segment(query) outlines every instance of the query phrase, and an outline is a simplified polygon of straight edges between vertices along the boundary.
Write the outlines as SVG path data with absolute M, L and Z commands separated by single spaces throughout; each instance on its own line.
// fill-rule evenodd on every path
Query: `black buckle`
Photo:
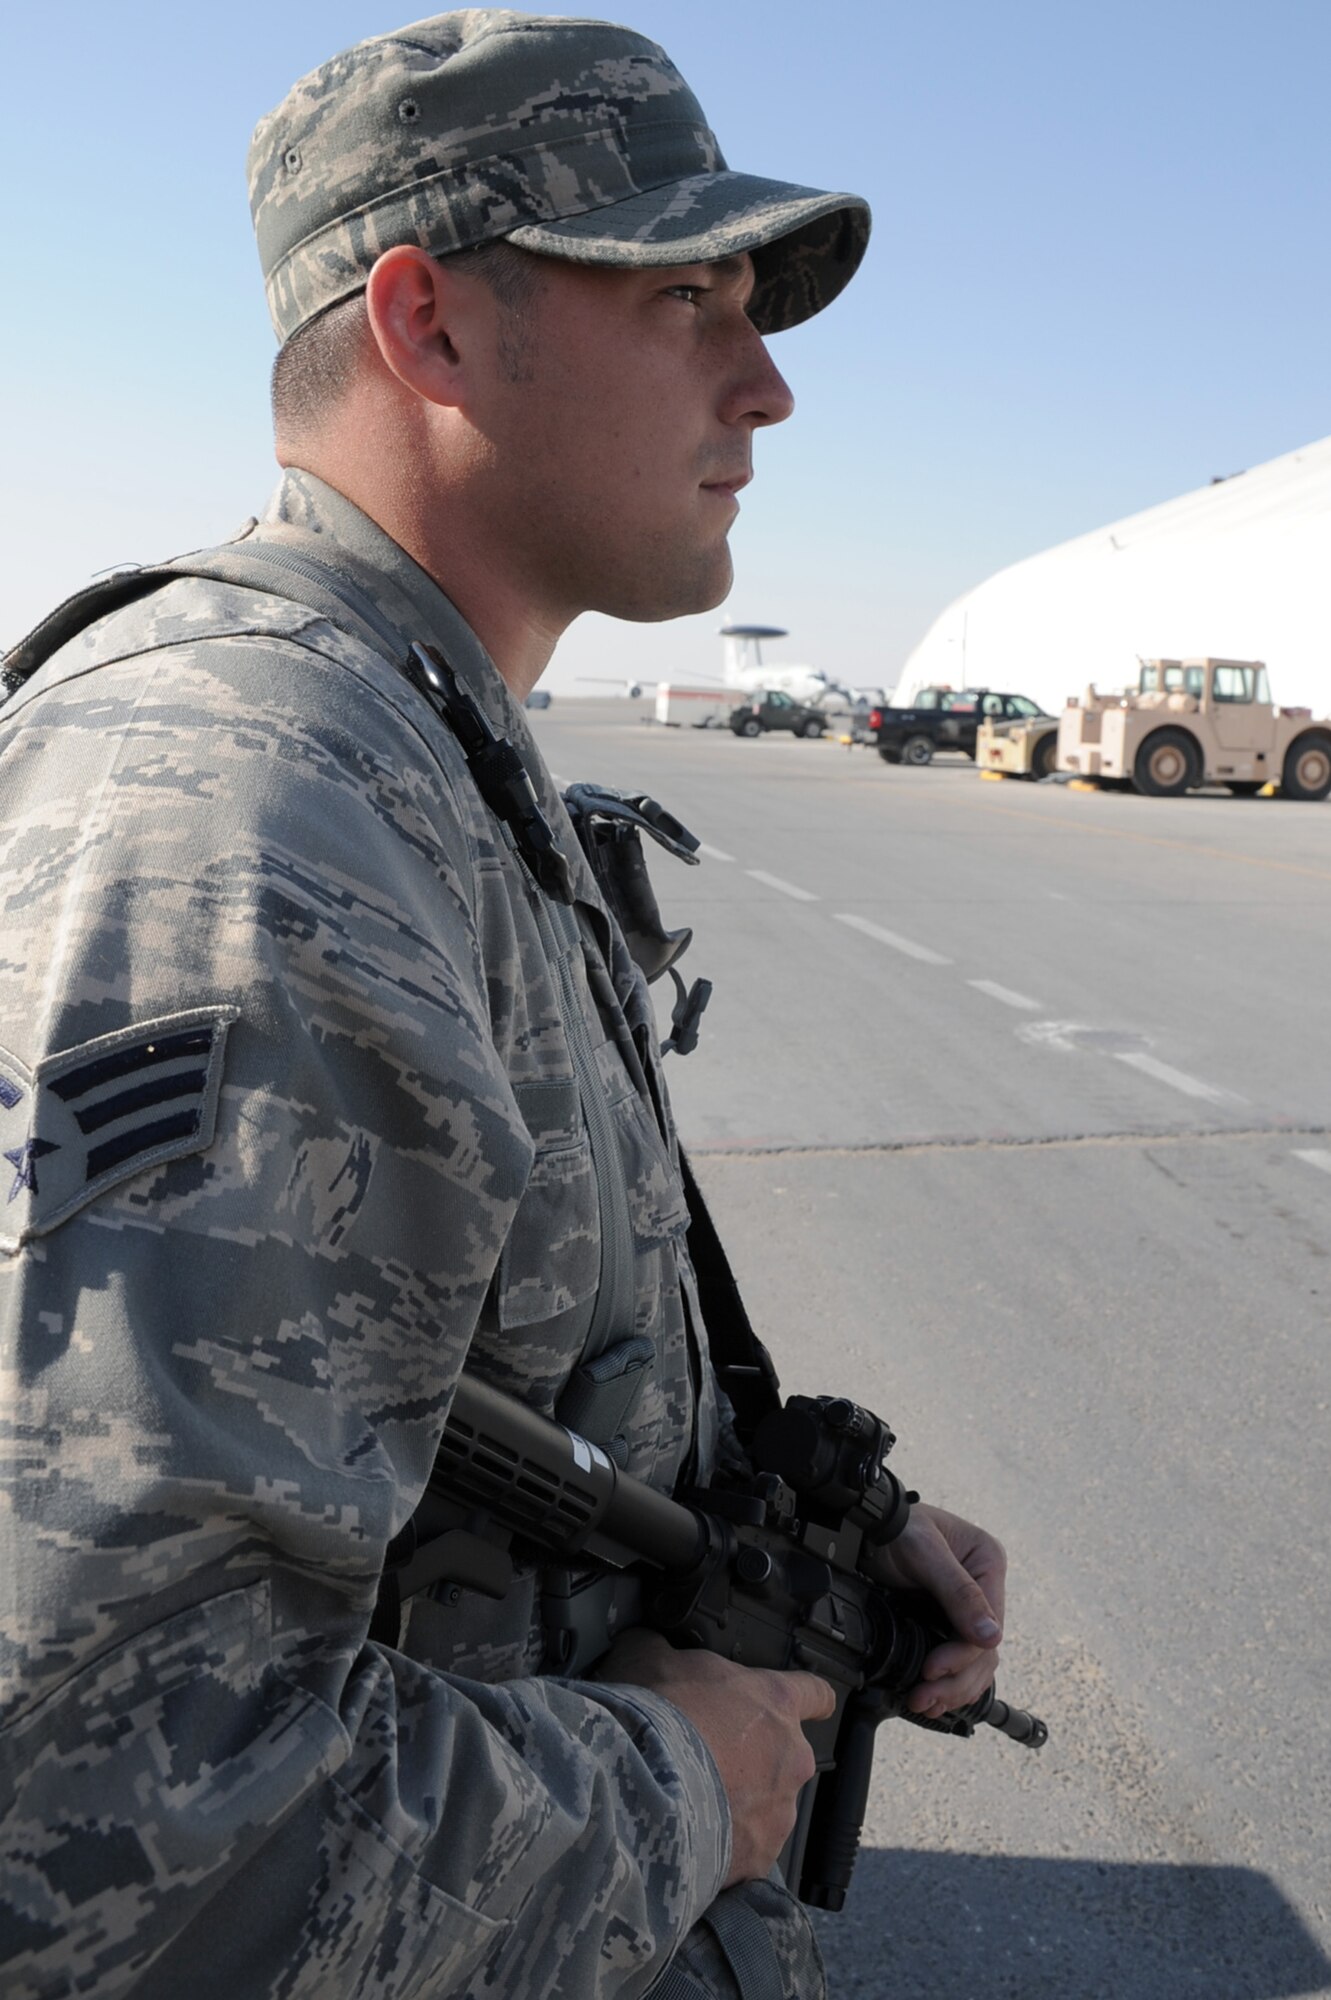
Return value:
M 700 977 L 686 990 L 679 974 L 672 965 L 668 969 L 676 988 L 677 1001 L 672 1013 L 672 1033 L 662 1044 L 661 1055 L 673 1050 L 682 1056 L 692 1052 L 697 1044 L 701 1017 L 712 995 L 713 984 L 710 980 Z
M 413 642 L 408 659 L 408 676 L 453 729 L 485 804 L 511 829 L 517 849 L 542 891 L 554 899 L 570 905 L 574 901 L 567 862 L 559 849 L 552 829 L 544 814 L 530 776 L 510 740 L 499 735 L 474 697 L 439 650 Z

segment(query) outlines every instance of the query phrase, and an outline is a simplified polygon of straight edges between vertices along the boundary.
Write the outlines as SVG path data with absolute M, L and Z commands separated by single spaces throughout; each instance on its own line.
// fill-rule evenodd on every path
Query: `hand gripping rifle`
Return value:
M 991 1689 L 966 1707 L 927 1722 L 903 1708 L 929 1651 L 952 1634 L 932 1599 L 873 1581 L 874 1554 L 904 1529 L 912 1499 L 883 1462 L 895 1439 L 881 1420 L 846 1399 L 793 1397 L 761 1419 L 750 1443 L 754 1473 L 745 1486 L 696 1490 L 684 1505 L 625 1475 L 599 1447 L 466 1374 L 460 1380 L 425 1500 L 389 1557 L 389 1620 L 401 1597 L 434 1583 L 502 1598 L 512 1582 L 511 1543 L 578 1562 L 580 1579 L 556 1602 L 551 1663 L 556 1671 L 580 1674 L 609 1646 L 606 1585 L 614 1588 L 622 1623 L 646 1623 L 678 1645 L 702 1647 L 748 1666 L 805 1669 L 826 1678 L 838 1695 L 833 1716 L 804 1725 L 818 1763 L 780 1863 L 786 1883 L 807 1903 L 834 1911 L 844 1906 L 866 1806 L 876 1726 L 895 1714 L 948 1734 L 970 1736 L 981 1721 L 1037 1750 L 1048 1737 L 1045 1723 L 998 1700 Z M 625 1616 L 624 1582 L 633 1593 Z

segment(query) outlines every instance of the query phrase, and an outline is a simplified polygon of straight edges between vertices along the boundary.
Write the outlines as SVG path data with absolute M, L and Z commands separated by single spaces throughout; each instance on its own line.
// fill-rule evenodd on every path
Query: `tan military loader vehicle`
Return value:
M 1059 719 L 1043 714 L 1013 720 L 986 719 L 977 731 L 976 764 L 981 771 L 996 772 L 1004 776 L 1041 780 L 1055 768 L 1059 729 Z
M 1225 785 L 1235 795 L 1255 795 L 1266 783 L 1277 783 L 1284 797 L 1314 802 L 1331 794 L 1331 720 L 1313 721 L 1309 709 L 1283 709 L 1273 705 L 1263 663 L 1208 658 L 1143 662 L 1136 692 L 1102 697 L 1091 687 L 1080 702 L 1070 700 L 1059 723 L 1057 764 L 1060 769 L 1094 779 L 1132 783 L 1139 792 L 1158 797 L 1175 796 L 1203 784 Z

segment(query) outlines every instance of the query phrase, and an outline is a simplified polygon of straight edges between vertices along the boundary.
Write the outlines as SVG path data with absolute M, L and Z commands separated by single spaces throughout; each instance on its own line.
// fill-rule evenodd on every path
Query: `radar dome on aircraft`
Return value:
M 719 635 L 723 641 L 723 679 L 727 687 L 753 692 L 763 689 L 774 689 L 790 694 L 794 699 L 816 703 L 845 698 L 845 691 L 823 671 L 801 664 L 764 665 L 762 654 L 762 642 L 788 636 L 788 629 L 765 624 L 728 622 L 720 628 Z
M 765 624 L 728 622 L 720 628 L 719 635 L 723 641 L 724 677 L 728 685 L 741 686 L 747 683 L 740 677 L 762 667 L 762 642 L 788 636 L 788 629 Z

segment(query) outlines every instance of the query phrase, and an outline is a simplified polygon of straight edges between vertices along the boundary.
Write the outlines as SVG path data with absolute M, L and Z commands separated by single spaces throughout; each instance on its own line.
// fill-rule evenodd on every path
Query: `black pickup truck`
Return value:
M 978 727 L 984 720 L 1025 720 L 1045 713 L 1036 702 L 1025 696 L 982 689 L 960 690 L 932 687 L 919 690 L 910 707 L 876 706 L 869 709 L 857 736 L 876 747 L 880 756 L 890 763 L 928 765 L 936 751 L 960 751 L 974 760 Z

